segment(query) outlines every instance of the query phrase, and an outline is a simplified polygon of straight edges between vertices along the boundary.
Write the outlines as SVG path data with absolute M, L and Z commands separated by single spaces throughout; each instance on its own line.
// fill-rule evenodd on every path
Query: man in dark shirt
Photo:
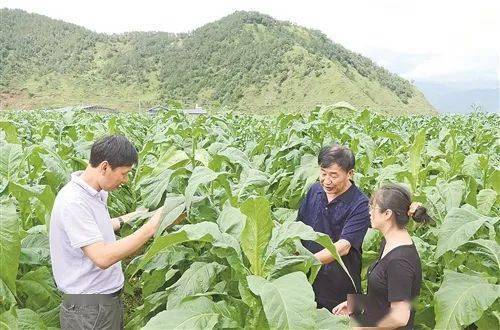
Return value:
M 361 293 L 361 248 L 363 240 L 370 222 L 368 199 L 356 186 L 352 180 L 354 172 L 355 158 L 351 149 L 335 144 L 322 148 L 318 156 L 318 163 L 320 167 L 320 173 L 319 182 L 312 185 L 301 204 L 298 214 L 298 220 L 312 227 L 315 231 L 324 233 L 330 236 L 355 283 L 355 289 L 347 275 L 329 252 L 313 241 L 303 241 L 304 245 L 323 265 L 313 285 L 318 308 L 326 307 L 329 311 L 338 304 L 345 301 L 348 293 Z

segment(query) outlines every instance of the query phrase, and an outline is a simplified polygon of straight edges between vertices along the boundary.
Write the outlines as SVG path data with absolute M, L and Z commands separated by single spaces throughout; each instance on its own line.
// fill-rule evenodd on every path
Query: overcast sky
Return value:
M 416 0 L 411 2 L 399 0 L 345 1 L 330 0 L 286 1 L 258 0 L 247 1 L 211 0 L 152 1 L 70 0 L 63 1 L 39 0 L 0 0 L 0 7 L 18 8 L 81 25 L 97 32 L 116 33 L 131 31 L 146 31 L 187 32 L 238 10 L 255 10 L 281 20 L 287 20 L 306 27 L 320 30 L 333 40 L 352 50 L 369 57 L 390 70 L 410 79 L 420 82 L 456 83 L 474 88 L 498 88 L 500 59 L 500 0 L 476 0 L 472 1 L 448 0 Z

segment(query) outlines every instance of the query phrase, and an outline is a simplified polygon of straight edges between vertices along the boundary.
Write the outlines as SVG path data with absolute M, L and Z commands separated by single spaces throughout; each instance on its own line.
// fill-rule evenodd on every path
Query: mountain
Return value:
M 416 85 L 423 91 L 430 102 L 439 112 L 452 113 L 465 113 L 470 112 L 477 108 L 479 108 L 485 111 L 500 113 L 500 88 L 472 88 L 452 86 L 440 83 L 424 82 L 416 82 Z
M 112 35 L 97 33 L 76 25 L 19 10 L 0 9 L 0 108 L 25 108 L 58 107 L 72 104 L 97 103 L 126 110 L 143 109 L 169 99 L 178 100 L 190 107 L 196 104 L 209 108 L 224 107 L 254 113 L 307 111 L 317 104 L 327 104 L 339 101 L 346 101 L 360 108 L 366 107 L 382 113 L 395 114 L 415 113 L 426 114 L 437 113 L 420 91 L 408 81 L 375 64 L 369 59 L 353 52 L 330 40 L 321 32 L 274 19 L 269 16 L 254 12 L 236 12 L 217 21 L 205 25 L 189 33 L 175 34 L 160 32 L 134 32 Z

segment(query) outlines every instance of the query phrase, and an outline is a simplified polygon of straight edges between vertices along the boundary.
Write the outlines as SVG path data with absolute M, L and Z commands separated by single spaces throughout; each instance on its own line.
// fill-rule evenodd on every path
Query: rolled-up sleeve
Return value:
M 356 250 L 361 251 L 362 242 L 369 226 L 370 222 L 370 218 L 368 206 L 368 200 L 366 199 L 359 202 L 358 204 L 353 210 L 345 222 L 339 239 L 344 239 L 348 241 Z
M 103 240 L 103 237 L 93 216 L 92 215 L 91 210 L 82 203 L 74 202 L 72 203 L 66 204 L 62 213 L 62 221 L 65 232 L 73 248 L 80 248 Z

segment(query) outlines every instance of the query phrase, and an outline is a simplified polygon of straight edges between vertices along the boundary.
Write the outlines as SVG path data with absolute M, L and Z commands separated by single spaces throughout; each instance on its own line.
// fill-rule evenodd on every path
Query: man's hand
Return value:
M 341 303 L 332 309 L 332 313 L 335 315 L 348 315 L 347 301 L 343 301 L 345 302 Z
M 335 248 L 336 247 L 337 251 L 340 256 L 344 256 L 348 254 L 350 250 L 351 246 L 350 242 L 344 239 L 341 239 L 334 243 Z M 324 249 L 314 254 L 314 257 L 323 264 L 328 264 L 334 261 L 335 260 L 333 256 L 327 249 Z
M 142 207 L 137 209 L 133 212 L 126 214 L 116 218 L 112 218 L 111 221 L 113 228 L 113 229 L 116 233 L 121 227 L 121 225 L 119 219 L 121 218 L 123 222 L 124 223 L 128 223 L 134 220 L 139 218 L 144 215 L 148 213 L 148 209 Z
M 140 207 L 133 212 L 126 214 L 120 217 L 123 219 L 124 223 L 128 223 L 138 218 L 142 215 L 148 212 L 148 209 L 143 207 Z
M 156 210 L 156 211 L 148 222 L 132 234 L 115 242 L 110 243 L 101 241 L 81 248 L 86 256 L 90 258 L 96 266 L 102 269 L 106 269 L 124 258 L 132 254 L 136 251 L 154 235 L 163 218 L 163 207 Z
M 164 215 L 163 212 L 164 211 L 164 207 L 163 206 L 158 209 L 155 212 L 148 221 L 148 222 L 143 225 L 143 227 L 147 228 L 148 230 L 151 234 L 152 237 L 154 234 L 158 229 L 160 225 Z

